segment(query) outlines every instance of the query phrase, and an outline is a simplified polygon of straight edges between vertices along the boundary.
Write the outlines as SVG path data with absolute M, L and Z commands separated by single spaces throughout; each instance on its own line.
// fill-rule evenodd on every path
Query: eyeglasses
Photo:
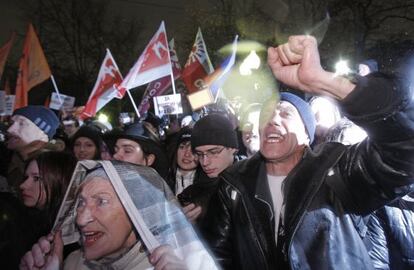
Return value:
M 217 148 L 210 149 L 204 152 L 199 151 L 195 151 L 194 154 L 194 155 L 198 156 L 199 159 L 204 159 L 205 157 L 210 158 L 217 158 L 218 156 L 226 147 L 222 147 L 221 149 Z

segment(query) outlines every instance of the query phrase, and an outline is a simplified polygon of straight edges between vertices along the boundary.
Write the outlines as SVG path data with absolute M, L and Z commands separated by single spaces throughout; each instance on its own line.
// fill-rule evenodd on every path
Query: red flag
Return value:
M 5 64 L 7 60 L 9 53 L 15 38 L 15 34 L 14 31 L 11 37 L 7 43 L 2 47 L 0 49 L 0 77 L 1 79 L 4 70 Z
M 138 108 L 138 110 L 141 115 L 145 113 L 149 109 L 150 105 L 150 101 L 153 97 L 161 95 L 170 87 L 172 83 L 171 80 L 171 76 L 167 76 L 152 82 L 148 84 L 146 91 Z M 169 42 L 169 47 L 170 53 L 171 63 L 173 71 L 174 81 L 181 77 L 181 66 L 180 66 L 177 54 L 175 50 L 174 39 Z
M 206 47 L 200 28 L 199 27 L 196 37 L 195 41 L 187 61 L 184 67 L 182 78 L 186 86 L 190 93 L 192 93 L 201 89 L 205 86 L 204 78 L 209 74 L 213 72 L 214 70 L 208 55 Z
M 168 51 L 168 46 L 164 22 L 162 22 L 158 30 L 146 47 L 144 51 L 129 72 L 119 87 L 122 94 L 124 94 L 126 89 L 130 89 L 145 84 L 149 82 L 168 75 L 171 73 L 171 68 L 170 59 Z
M 120 98 L 118 90 L 115 85 L 119 85 L 122 81 L 122 76 L 117 65 L 110 52 L 108 48 L 106 55 L 100 69 L 97 80 L 92 91 L 90 95 L 87 103 L 80 116 L 81 119 L 86 119 L 86 118 L 95 116 L 98 111 L 110 101 L 115 97 Z
M 45 56 L 40 44 L 39 40 L 33 28 L 32 24 L 29 24 L 26 36 L 24 43 L 23 54 L 20 60 L 18 76 L 16 86 L 15 109 L 29 105 L 28 104 L 28 91 L 33 87 L 49 78 L 51 76 L 51 72 Z

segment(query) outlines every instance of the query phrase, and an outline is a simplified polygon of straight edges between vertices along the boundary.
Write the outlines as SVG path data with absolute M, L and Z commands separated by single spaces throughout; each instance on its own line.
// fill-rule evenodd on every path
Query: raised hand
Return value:
M 41 237 L 36 244 L 33 245 L 32 249 L 25 254 L 22 258 L 19 265 L 20 270 L 36 270 L 40 269 L 45 270 L 57 270 L 61 268 L 63 257 L 63 242 L 61 237 L 61 233 L 60 231 L 55 234 L 50 234 L 47 236 Z
M 309 93 L 329 96 L 337 98 L 343 98 L 351 92 L 355 86 L 348 80 L 342 77 L 338 77 L 333 73 L 325 71 L 321 66 L 320 62 L 320 58 L 317 46 L 317 42 L 315 38 L 311 36 L 291 36 L 287 43 L 268 49 L 268 63 L 275 77 L 280 81 L 296 89 L 302 90 Z

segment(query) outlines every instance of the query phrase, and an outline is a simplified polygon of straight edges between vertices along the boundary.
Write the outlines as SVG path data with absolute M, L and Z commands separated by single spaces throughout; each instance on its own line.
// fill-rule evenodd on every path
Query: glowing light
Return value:
M 335 75 L 337 75 L 337 76 L 349 74 L 351 71 L 351 70 L 348 65 L 348 61 L 344 60 L 341 60 L 337 62 L 335 66 Z
M 100 114 L 98 117 L 98 121 L 103 123 L 107 123 L 108 121 L 108 116 L 107 116 L 104 114 Z
M 243 61 L 239 68 L 239 70 L 240 74 L 245 76 L 247 75 L 251 75 L 252 73 L 251 69 L 258 69 L 260 66 L 261 62 L 259 56 L 257 55 L 255 50 L 251 50 L 249 54 Z
M 341 142 L 346 145 L 350 145 L 358 143 L 365 139 L 367 137 L 367 133 L 361 128 L 355 124 L 345 130 Z
M 323 127 L 328 128 L 334 125 L 340 118 L 340 114 L 337 106 L 330 99 L 323 97 L 316 97 L 311 100 L 310 105 L 313 112 L 318 126 L 322 126 Z

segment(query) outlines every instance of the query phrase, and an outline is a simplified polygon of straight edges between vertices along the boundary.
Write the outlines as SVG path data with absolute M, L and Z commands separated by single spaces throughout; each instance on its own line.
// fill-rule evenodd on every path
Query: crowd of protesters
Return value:
M 322 69 L 316 40 L 309 36 L 294 36 L 286 43 L 268 50 L 268 65 L 278 81 L 307 95 L 275 91 L 274 96 L 262 104 L 246 104 L 235 114 L 224 106 L 218 110 L 203 109 L 199 119 L 191 119 L 172 132 L 163 128 L 153 115 L 111 129 L 92 119 L 82 123 L 74 115 L 59 119 L 56 113 L 46 107 L 31 105 L 15 110 L 4 132 L 6 140 L 1 144 L 0 209 L 0 252 L 5 269 L 137 269 L 160 269 L 414 269 L 414 222 L 413 218 L 414 156 L 414 107 L 411 89 L 404 79 L 380 73 L 373 59 L 360 64 L 361 74 L 350 79 Z M 116 160 L 156 171 L 164 182 L 166 198 L 172 195 L 206 247 L 199 255 L 203 264 L 189 265 L 184 258 L 177 256 L 171 247 L 165 245 L 151 251 L 147 250 L 104 172 L 97 170 L 90 172 L 80 190 L 76 226 L 83 236 L 77 245 L 63 248 L 60 232 L 50 233 L 77 161 L 84 160 Z M 303 96 L 324 96 L 334 101 L 342 116 L 332 127 L 321 132 L 313 111 Z M 345 139 L 345 134 L 353 126 L 366 132 L 358 141 Z

